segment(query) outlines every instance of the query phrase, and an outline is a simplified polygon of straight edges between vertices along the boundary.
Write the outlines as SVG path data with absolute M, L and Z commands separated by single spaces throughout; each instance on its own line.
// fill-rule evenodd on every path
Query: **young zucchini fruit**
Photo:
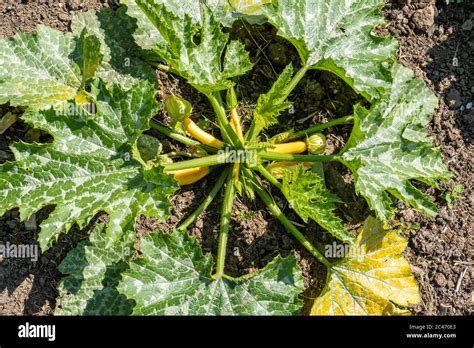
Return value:
M 215 148 L 220 149 L 224 147 L 224 143 L 220 140 L 216 138 L 212 135 L 208 133 L 203 130 L 188 117 L 192 114 L 192 105 L 186 100 L 182 98 L 178 97 L 174 95 L 171 95 L 166 97 L 164 104 L 165 105 L 165 109 L 169 116 L 179 123 L 180 120 L 183 124 L 187 132 L 194 138 L 202 143 Z
M 300 141 L 294 141 L 296 142 L 292 142 L 280 144 L 276 144 L 271 148 L 267 150 L 270 152 L 272 152 L 286 154 L 298 154 L 306 152 L 308 148 L 306 142 Z
M 229 88 L 231 89 L 228 89 L 226 98 L 227 106 L 230 110 L 231 115 L 230 120 L 230 124 L 232 128 L 238 137 L 241 142 L 244 143 L 244 137 L 241 125 L 241 122 L 240 117 L 237 110 L 238 104 L 237 99 L 234 88 Z
M 313 163 L 307 162 L 297 163 L 299 162 L 273 162 L 266 167 L 267 171 L 274 177 L 279 180 L 283 178 L 286 172 L 291 172 L 296 168 L 298 164 L 302 164 L 306 170 L 312 168 Z
M 195 168 L 185 169 L 181 170 L 171 171 L 167 172 L 168 174 L 173 175 L 178 182 L 180 186 L 189 185 L 195 183 L 203 178 L 208 175 L 210 171 L 208 167 L 197 167 Z
M 314 134 L 306 139 L 306 142 L 302 141 L 297 141 L 285 143 L 278 144 L 274 144 L 273 147 L 268 150 L 270 152 L 282 153 L 287 154 L 299 154 L 308 151 L 308 153 L 316 155 L 324 153 L 326 146 L 326 137 L 322 133 Z

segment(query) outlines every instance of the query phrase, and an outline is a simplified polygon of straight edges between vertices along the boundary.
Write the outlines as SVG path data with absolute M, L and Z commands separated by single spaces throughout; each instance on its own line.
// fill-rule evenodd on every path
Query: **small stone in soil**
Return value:
M 435 281 L 438 286 L 443 287 L 446 285 L 446 279 L 443 273 L 437 273 L 435 277 Z
M 58 16 L 59 20 L 64 21 L 62 22 L 66 22 L 69 21 L 69 17 L 67 13 L 60 13 Z
M 412 17 L 412 20 L 415 25 L 419 30 L 426 31 L 432 27 L 430 26 L 433 26 L 435 19 L 435 11 L 433 6 L 427 6 L 426 8 L 415 11 Z
M 461 99 L 461 95 L 459 91 L 457 89 L 453 88 L 451 89 L 450 89 L 447 95 L 447 99 L 449 108 L 452 109 L 458 109 L 461 105 L 462 104 Z

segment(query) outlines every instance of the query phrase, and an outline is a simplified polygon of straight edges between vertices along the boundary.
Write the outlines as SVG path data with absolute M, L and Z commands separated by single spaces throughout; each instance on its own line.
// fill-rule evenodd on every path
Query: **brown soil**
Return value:
M 440 205 L 439 217 L 432 219 L 427 218 L 411 209 L 403 208 L 400 215 L 402 223 L 408 224 L 418 224 L 421 228 L 410 232 L 410 241 L 407 255 L 420 285 L 424 301 L 414 309 L 417 313 L 431 315 L 458 315 L 472 313 L 473 297 L 473 243 L 472 234 L 474 230 L 473 159 L 474 113 L 474 62 L 471 55 L 474 50 L 474 5 L 456 6 L 444 6 L 426 1 L 412 1 L 412 5 L 406 6 L 403 1 L 392 1 L 385 7 L 385 14 L 389 22 L 387 29 L 400 43 L 399 62 L 404 65 L 413 69 L 417 77 L 425 81 L 440 99 L 440 105 L 430 126 L 436 145 L 441 147 L 445 158 L 450 168 L 458 174 L 456 178 L 442 187 L 441 191 L 430 190 Z M 464 193 L 450 210 L 446 205 L 442 192 L 449 192 L 457 184 L 464 184 Z
M 417 77 L 424 80 L 439 97 L 440 106 L 430 127 L 436 145 L 441 147 L 450 168 L 458 173 L 457 177 L 437 190 L 432 189 L 428 191 L 440 206 L 440 215 L 432 220 L 401 204 L 398 220 L 406 230 L 410 240 L 407 255 L 422 291 L 423 303 L 413 308 L 414 314 L 443 315 L 465 315 L 471 313 L 472 299 L 472 252 L 473 242 L 470 233 L 474 229 L 472 216 L 473 206 L 472 181 L 472 146 L 474 111 L 472 106 L 474 91 L 474 62 L 468 53 L 474 51 L 473 6 L 449 6 L 431 1 L 388 1 L 384 11 L 388 24 L 380 31 L 394 35 L 400 43 L 399 62 L 413 69 Z M 251 201 L 241 197 L 234 206 L 226 272 L 235 276 L 245 274 L 262 267 L 278 254 L 285 256 L 291 253 L 296 255 L 305 275 L 305 298 L 314 298 L 320 292 L 325 270 L 294 240 L 268 212 L 260 200 Z M 52 249 L 40 256 L 39 262 L 11 259 L 0 261 L 0 314 L 50 314 L 54 311 L 57 283 L 61 276 L 56 266 L 87 232 L 74 230 L 62 236 Z M 362 102 L 343 82 L 326 73 L 312 72 L 301 83 L 291 98 L 294 102 L 294 112 L 282 115 L 282 124 L 297 128 L 335 116 L 350 114 L 353 103 Z M 260 94 L 268 89 L 270 84 L 287 63 L 297 57 L 295 51 L 282 40 L 276 38 L 268 27 L 260 28 L 239 24 L 232 29 L 232 36 L 243 41 L 253 53 L 252 58 L 257 64 L 251 78 L 243 78 L 238 93 L 246 101 L 243 111 L 249 110 Z M 113 1 L 23 1 L 21 5 L 8 0 L 0 5 L 0 37 L 9 36 L 17 31 L 34 30 L 36 24 L 41 23 L 63 30 L 69 30 L 70 17 L 74 12 L 114 5 Z M 183 189 L 173 199 L 174 206 L 171 218 L 165 223 L 142 217 L 137 224 L 138 233 L 142 234 L 158 228 L 169 232 L 176 226 L 204 199 L 215 178 L 214 174 L 194 185 Z M 338 166 L 327 167 L 329 186 L 348 203 L 338 211 L 351 228 L 356 228 L 368 213 L 364 200 L 355 196 L 350 183 L 346 183 L 348 173 Z M 219 214 L 222 201 L 221 195 L 189 230 L 201 241 L 205 252 L 216 252 Z M 0 242 L 34 244 L 38 228 L 27 228 L 19 221 L 18 212 L 14 210 L 0 217 Z M 171 90 L 192 100 L 196 110 L 209 117 L 213 114 L 205 100 L 180 80 L 158 73 L 163 93 Z M 18 122 L 0 137 L 0 163 L 13 158 L 7 145 L 20 138 L 25 141 L 44 140 L 44 136 L 31 131 L 22 122 Z M 320 246 L 332 241 L 332 237 L 315 224 L 309 223 L 304 232 L 312 242 Z M 329 130 L 329 147 L 331 151 L 342 146 L 350 131 L 348 126 Z M 464 192 L 449 210 L 444 196 L 458 184 L 464 184 Z M 48 215 L 48 209 L 43 209 L 37 215 L 37 225 Z M 287 208 L 285 212 L 296 224 L 302 221 Z M 285 201 L 274 191 L 274 195 L 281 207 L 285 209 Z M 165 148 L 176 149 L 176 144 L 163 139 Z M 162 113 L 156 117 L 167 121 Z M 453 58 L 457 58 L 458 65 L 453 64 Z M 8 109 L 18 114 L 21 110 Z M 7 110 L 4 106 L 0 114 Z

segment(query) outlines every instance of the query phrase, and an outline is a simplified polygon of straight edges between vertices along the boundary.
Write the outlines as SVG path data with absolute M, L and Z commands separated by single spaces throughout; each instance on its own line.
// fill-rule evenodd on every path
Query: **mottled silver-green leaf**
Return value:
M 425 129 L 430 120 L 437 105 L 437 99 L 424 83 L 418 80 L 413 80 L 413 72 L 395 63 L 392 69 L 393 83 L 380 101 L 376 103 L 368 110 L 360 106 L 355 107 L 355 122 L 353 132 L 348 142 L 343 158 L 344 162 L 354 172 L 356 190 L 365 197 L 370 206 L 382 220 L 388 220 L 393 214 L 392 202 L 388 193 L 393 195 L 405 203 L 429 215 L 436 215 L 436 206 L 429 198 L 412 184 L 411 180 L 418 180 L 427 183 L 435 183 L 440 179 L 449 179 L 452 175 L 448 170 L 441 157 L 440 150 L 431 147 L 431 142 Z
M 200 4 L 200 12 L 201 20 L 198 24 L 194 19 L 185 13 L 184 18 L 173 13 L 170 9 L 171 3 L 161 4 L 153 0 L 135 0 L 139 6 L 159 32 L 164 41 L 157 41 L 154 49 L 158 55 L 164 59 L 174 72 L 185 78 L 189 83 L 202 92 L 206 94 L 230 88 L 234 84 L 228 79 L 242 75 L 251 69 L 252 65 L 242 44 L 238 41 L 228 42 L 229 35 L 222 32 L 221 26 L 213 16 L 210 9 L 204 4 Z
M 303 290 L 302 275 L 294 257 L 283 258 L 278 257 L 260 271 L 235 279 L 226 276 L 215 280 L 211 275 L 213 268 L 213 260 L 211 255 L 204 256 L 197 240 L 185 231 L 176 231 L 169 235 L 157 232 L 143 238 L 141 242 L 143 257 L 132 262 L 129 270 L 124 272 L 118 288 L 120 292 L 136 302 L 133 314 L 140 315 L 295 315 L 301 310 L 302 303 L 297 295 Z
M 151 0 L 152 5 L 163 4 L 167 6 L 170 11 L 181 18 L 187 15 L 192 18 L 193 22 L 198 24 L 202 23 L 202 18 L 200 8 L 200 2 L 206 4 L 213 13 L 214 18 L 224 26 L 231 27 L 234 22 L 240 18 L 243 18 L 250 23 L 255 24 L 261 24 L 265 22 L 262 12 L 262 5 L 272 2 L 269 0 Z M 128 7 L 127 14 L 137 20 L 138 27 L 134 34 L 138 44 L 143 48 L 148 49 L 158 40 L 162 39 L 156 29 L 149 21 L 133 0 L 121 0 L 120 3 Z
M 135 27 L 133 31 L 133 36 L 136 44 L 146 51 L 151 50 L 157 41 L 163 41 L 161 35 L 137 5 L 135 0 L 121 0 L 120 3 L 125 7 L 126 15 L 130 17 L 135 23 Z
M 261 24 L 265 23 L 265 19 L 263 16 L 262 7 L 266 4 L 271 3 L 271 0 L 208 0 L 208 5 L 212 10 L 214 15 L 219 22 L 221 22 L 224 26 L 231 27 L 234 22 L 239 19 L 243 19 L 251 24 Z
M 39 144 L 14 143 L 11 147 L 17 160 L 0 165 L 0 215 L 11 209 L 19 207 L 22 221 L 45 206 L 56 205 L 54 209 L 46 220 L 42 222 L 38 240 L 42 249 L 48 249 L 61 232 L 68 231 L 72 224 L 77 223 L 82 229 L 98 211 L 106 211 L 110 218 L 106 234 L 111 245 L 126 231 L 133 230 L 136 217 L 140 214 L 161 218 L 167 217 L 170 206 L 168 197 L 178 188 L 173 178 L 163 173 L 163 167 L 146 169 L 131 156 L 136 139 L 149 127 L 149 120 L 158 110 L 153 85 L 143 82 L 126 91 L 116 84 L 107 89 L 101 81 L 97 86 L 96 115 L 90 114 L 84 108 L 70 103 L 68 110 L 50 109 L 39 112 L 27 111 L 22 118 L 33 127 L 45 130 L 54 137 L 53 143 Z M 144 176 L 153 178 L 153 183 L 144 180 Z
M 394 61 L 397 45 L 394 39 L 376 37 L 372 32 L 373 28 L 385 22 L 380 10 L 384 5 L 384 0 L 274 0 L 272 5 L 263 6 L 263 11 L 268 19 L 278 30 L 278 34 L 291 42 L 297 49 L 304 63 L 310 67 L 330 71 L 344 79 L 347 83 L 370 99 L 379 97 L 379 89 L 388 87 L 390 83 L 390 76 L 381 63 L 388 60 Z
M 127 261 L 133 249 L 134 232 L 125 234 L 123 239 L 112 247 L 108 247 L 104 225 L 97 225 L 91 233 L 89 239 L 78 244 L 76 248 L 70 251 L 59 266 L 59 271 L 66 275 L 61 281 L 58 287 L 59 294 L 55 315 L 128 315 L 132 313 L 133 302 L 117 291 L 116 287 L 123 271 L 128 267 Z
M 97 12 L 91 11 L 79 14 L 73 17 L 72 26 L 73 33 L 78 37 L 85 28 L 89 33 L 93 33 L 101 43 L 100 47 L 100 51 L 103 56 L 103 61 L 101 65 L 98 69 L 96 75 L 102 78 L 109 83 L 116 83 L 128 89 L 133 85 L 142 80 L 146 80 L 153 83 L 156 79 L 154 69 L 144 60 L 151 54 L 144 50 L 135 42 L 133 34 L 137 27 L 136 21 L 131 17 L 126 14 L 126 7 L 121 7 L 115 12 L 110 9 L 103 9 Z
M 162 145 L 158 139 L 152 136 L 144 134 L 137 139 L 136 146 L 134 150 L 134 157 L 139 161 L 147 168 L 152 168 L 160 162 L 160 156 L 162 149 Z
M 81 70 L 82 76 L 82 86 L 89 80 L 93 78 L 103 59 L 103 55 L 101 52 L 101 43 L 99 39 L 94 35 L 89 34 L 87 28 L 84 28 L 77 40 L 76 49 L 72 54 L 73 58 L 79 66 Z
M 334 214 L 335 204 L 341 202 L 339 198 L 326 189 L 324 182 L 318 174 L 314 172 L 305 170 L 303 166 L 299 165 L 292 171 L 286 171 L 282 183 L 282 191 L 291 206 L 306 224 L 310 218 L 337 238 L 344 242 L 354 244 L 355 239 L 344 227 L 340 218 Z
M 10 103 L 15 106 L 28 106 L 40 108 L 44 108 L 50 105 L 58 105 L 74 97 L 77 93 L 82 81 L 81 72 L 79 66 L 69 58 L 76 45 L 73 36 L 69 33 L 63 33 L 54 29 L 39 25 L 35 33 L 18 33 L 14 37 L 6 39 L 0 39 L 0 104 Z

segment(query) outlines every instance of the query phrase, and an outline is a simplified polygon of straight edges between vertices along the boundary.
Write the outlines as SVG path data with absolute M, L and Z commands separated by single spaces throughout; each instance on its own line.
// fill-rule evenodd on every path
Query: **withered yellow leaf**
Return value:
M 328 271 L 328 282 L 321 296 L 316 299 L 311 311 L 311 315 L 393 315 L 408 314 L 408 311 L 396 307 L 398 306 L 407 306 L 421 301 L 419 290 L 408 263 L 402 254 L 406 247 L 407 241 L 395 231 L 384 229 L 382 223 L 370 216 L 366 221 L 358 237 L 356 246 L 352 247 L 347 258 L 334 264 Z

